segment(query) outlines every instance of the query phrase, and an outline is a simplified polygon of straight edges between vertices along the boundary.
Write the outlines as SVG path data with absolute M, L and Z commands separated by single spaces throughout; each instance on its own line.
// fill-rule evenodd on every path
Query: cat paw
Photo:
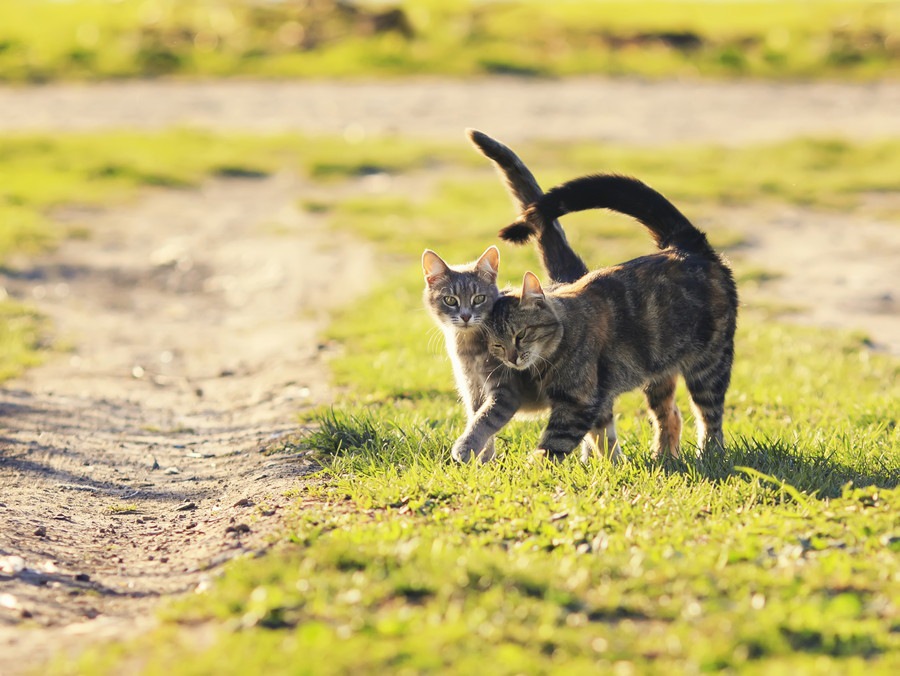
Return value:
M 475 453 L 465 444 L 461 444 L 460 441 L 456 442 L 451 450 L 451 457 L 455 462 L 466 463 L 470 461 Z
M 626 464 L 628 462 L 628 458 L 617 446 L 616 448 L 609 458 L 612 465 L 618 466 Z
M 528 459 L 530 464 L 542 464 L 547 462 L 549 453 L 543 449 L 537 449 L 531 453 Z
M 530 454 L 529 459 L 529 464 L 560 464 L 566 456 L 565 454 L 556 453 L 552 453 L 544 449 L 537 449 Z

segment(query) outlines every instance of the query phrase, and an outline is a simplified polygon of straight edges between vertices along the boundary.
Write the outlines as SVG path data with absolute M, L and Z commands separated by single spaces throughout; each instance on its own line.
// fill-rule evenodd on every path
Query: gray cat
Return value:
M 457 385 L 468 415 L 467 431 L 482 424 L 482 411 L 493 410 L 496 404 L 491 393 L 497 390 L 500 378 L 521 380 L 521 389 L 534 392 L 532 408 L 538 410 L 546 408 L 548 401 L 538 395 L 540 384 L 530 383 L 528 375 L 510 373 L 488 350 L 485 322 L 501 294 L 496 285 L 500 255 L 495 247 L 489 247 L 475 263 L 459 266 L 448 265 L 433 251 L 425 250 L 422 261 L 426 284 L 424 295 L 425 305 L 444 334 Z M 481 132 L 468 130 L 469 138 L 482 153 L 494 162 L 517 206 L 522 210 L 544 194 L 532 174 L 511 149 Z M 587 266 L 571 248 L 558 221 L 553 218 L 546 228 L 536 235 L 536 244 L 547 274 L 553 282 L 574 282 L 588 272 Z M 604 436 L 611 459 L 618 460 L 622 457 L 611 416 L 606 425 L 591 430 L 584 440 L 582 457 L 586 460 L 592 452 L 600 452 Z M 493 435 L 488 435 L 476 449 L 456 444 L 451 453 L 454 460 L 466 462 L 474 455 L 483 463 L 493 459 L 495 451 Z

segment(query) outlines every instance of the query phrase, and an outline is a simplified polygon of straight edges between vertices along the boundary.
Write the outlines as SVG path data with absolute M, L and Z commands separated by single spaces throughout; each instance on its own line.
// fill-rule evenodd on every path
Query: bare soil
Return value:
M 58 650 L 76 648 L 89 639 L 130 634 L 152 624 L 152 606 L 159 598 L 196 589 L 225 560 L 266 549 L 280 525 L 289 490 L 316 467 L 300 454 L 263 455 L 261 447 L 277 448 L 280 436 L 298 432 L 297 413 L 305 407 L 332 400 L 324 359 L 330 348 L 318 341 L 328 310 L 357 295 L 374 263 L 369 249 L 323 231 L 321 222 L 292 206 L 306 188 L 295 177 L 285 175 L 257 180 L 219 180 L 198 190 L 150 192 L 132 205 L 93 212 L 71 209 L 56 215 L 62 221 L 91 227 L 91 238 L 69 241 L 53 254 L 11 266 L 17 272 L 3 280 L 10 295 L 31 300 L 49 319 L 58 342 L 71 348 L 1 390 L 2 456 L 0 472 L 0 674 L 12 673 Z M 357 275 L 335 274 L 350 268 Z
M 317 216 L 296 211 L 294 202 L 313 188 L 291 174 L 260 179 L 216 180 L 197 190 L 150 190 L 132 204 L 94 211 L 70 208 L 55 214 L 61 222 L 89 229 L 89 238 L 68 241 L 52 254 L 12 262 L 1 281 L 11 296 L 25 299 L 45 314 L 55 343 L 69 348 L 0 390 L 0 674 L 17 673 L 98 639 L 127 637 L 151 627 L 158 600 L 202 587 L 223 561 L 265 550 L 278 532 L 291 492 L 315 466 L 300 454 L 264 455 L 258 450 L 298 431 L 297 411 L 332 399 L 325 362 L 332 347 L 319 342 L 328 310 L 362 293 L 376 264 L 370 249 L 327 231 Z M 409 133 L 463 142 L 462 129 L 473 125 L 512 143 L 527 138 L 586 138 L 638 143 L 705 140 L 740 143 L 816 132 L 859 137 L 900 135 L 900 87 L 894 85 L 649 83 L 625 80 L 522 81 L 498 78 L 469 83 L 422 80 L 391 83 L 183 83 L 149 82 L 0 89 L 0 131 L 150 128 L 187 124 L 249 130 L 293 129 L 315 133 Z M 851 215 L 823 214 L 787 207 L 715 211 L 702 217 L 743 233 L 748 243 L 731 254 L 781 274 L 750 291 L 753 298 L 795 306 L 798 321 L 868 331 L 877 346 L 900 355 L 900 226 L 877 219 L 878 208 Z M 422 190 L 397 179 L 390 190 Z
M 812 83 L 652 81 L 581 77 L 558 80 L 487 77 L 479 79 L 455 80 L 415 78 L 392 81 L 214 81 L 202 82 L 146 81 L 0 89 L 0 129 L 17 131 L 46 129 L 83 130 L 113 127 L 152 129 L 175 125 L 262 131 L 369 134 L 396 133 L 447 140 L 460 138 L 464 127 L 475 127 L 512 143 L 529 138 L 603 140 L 650 145 L 662 143 L 706 141 L 737 144 L 788 138 L 798 135 L 838 135 L 853 138 L 873 138 L 900 135 L 900 81 L 862 84 Z

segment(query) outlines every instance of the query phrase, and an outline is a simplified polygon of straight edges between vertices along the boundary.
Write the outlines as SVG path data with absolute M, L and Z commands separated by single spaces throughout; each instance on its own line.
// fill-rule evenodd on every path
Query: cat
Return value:
M 471 425 L 482 407 L 486 405 L 485 393 L 491 390 L 490 379 L 498 373 L 502 373 L 501 364 L 489 354 L 484 329 L 484 322 L 500 293 L 496 285 L 499 263 L 499 253 L 495 247 L 489 247 L 475 263 L 459 266 L 450 266 L 435 251 L 427 250 L 423 253 L 422 262 L 425 279 L 424 303 L 443 333 L 453 367 L 454 377 Z M 521 209 L 538 199 L 544 194 L 532 173 L 510 148 L 479 131 L 467 130 L 469 138 L 479 151 L 494 162 L 515 202 Z M 562 282 L 574 281 L 588 272 L 587 264 L 571 249 L 561 225 L 555 219 L 537 239 L 537 248 L 546 271 L 551 280 Z M 474 456 L 483 462 L 489 461 L 495 454 L 494 440 L 491 436 L 477 449 L 452 449 L 451 456 L 458 461 L 467 461 Z M 617 460 L 622 456 L 611 420 L 609 425 L 602 430 L 612 458 Z M 584 455 L 600 450 L 599 438 L 595 435 L 585 439 Z
M 493 162 L 519 212 L 523 212 L 544 194 L 531 171 L 511 149 L 502 143 L 475 129 L 467 129 L 466 133 L 470 140 L 481 153 Z M 552 218 L 536 235 L 536 245 L 544 268 L 550 280 L 557 283 L 573 282 L 587 274 L 589 270 L 585 263 L 569 244 L 564 230 L 558 219 Z M 591 455 L 606 456 L 616 464 L 626 459 L 621 450 L 612 414 L 605 424 L 591 429 L 582 444 L 582 461 L 587 462 Z
M 615 175 L 596 175 L 578 178 L 549 191 L 526 209 L 522 218 L 499 232 L 504 240 L 520 243 L 543 233 L 558 216 L 575 211 L 605 208 L 631 215 L 648 228 L 661 251 L 592 273 L 574 282 L 544 290 L 534 273 L 525 273 L 521 293 L 498 295 L 487 323 L 490 354 L 505 367 L 491 376 L 484 397 L 486 403 L 453 447 L 458 454 L 480 446 L 500 430 L 518 410 L 547 402 L 552 412 L 535 454 L 557 460 L 569 454 L 590 429 L 604 426 L 610 419 L 615 396 L 641 386 L 649 404 L 654 431 L 653 456 L 680 454 L 681 416 L 674 398 L 677 375 L 684 376 L 698 423 L 698 450 L 725 447 L 722 425 L 725 395 L 730 382 L 738 302 L 736 286 L 730 268 L 709 244 L 705 234 L 690 223 L 664 196 L 636 179 Z

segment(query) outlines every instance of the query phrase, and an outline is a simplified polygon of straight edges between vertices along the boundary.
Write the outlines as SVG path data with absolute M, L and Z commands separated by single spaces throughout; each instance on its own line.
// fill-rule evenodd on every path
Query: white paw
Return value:
M 458 462 L 463 463 L 469 462 L 473 456 L 473 452 L 463 440 L 458 440 L 451 449 L 451 455 L 452 459 Z

